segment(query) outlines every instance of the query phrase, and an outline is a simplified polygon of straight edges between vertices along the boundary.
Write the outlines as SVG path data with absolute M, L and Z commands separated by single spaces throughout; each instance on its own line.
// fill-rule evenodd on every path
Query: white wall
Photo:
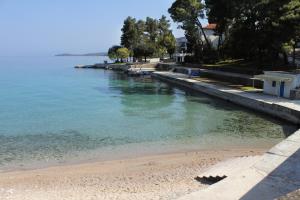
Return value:
M 300 86 L 300 74 L 295 73 L 283 72 L 269 71 L 265 71 L 264 74 L 268 76 L 273 77 L 271 76 L 277 77 L 275 80 L 279 78 L 283 80 L 284 80 L 284 78 L 290 79 L 292 81 L 285 81 L 284 96 L 286 98 L 290 98 L 290 91 Z M 276 81 L 276 87 L 273 87 L 272 84 L 272 79 L 266 79 L 268 80 L 264 80 L 264 93 L 272 95 L 279 96 L 280 92 L 280 81 Z
M 264 93 L 267 94 L 277 96 L 281 95 L 280 94 L 280 82 L 278 81 L 276 81 L 276 87 L 273 87 L 272 84 L 273 81 L 269 80 L 265 80 L 264 83 Z M 294 79 L 294 81 L 290 82 L 285 82 L 284 95 L 285 98 L 290 98 L 290 91 L 298 86 L 299 86 L 300 81 L 299 77 L 298 79 Z
M 272 83 L 274 81 L 266 80 L 264 82 L 264 93 L 266 94 L 273 95 L 277 96 L 279 94 L 278 91 L 279 91 L 278 88 L 279 83 L 277 81 L 276 83 L 276 87 L 274 87 L 273 88 Z
M 286 98 L 290 98 L 290 94 L 291 90 L 295 88 L 296 87 L 293 87 L 294 84 L 290 82 L 291 83 L 286 83 L 285 81 L 285 85 L 284 96 Z
M 212 30 L 205 29 L 205 31 L 204 29 L 206 35 L 208 39 L 212 44 L 213 47 L 216 48 L 218 47 L 219 38 L 220 37 L 214 34 L 216 33 Z M 205 39 L 203 35 L 202 36 L 202 40 L 204 41 Z
M 159 63 L 160 62 L 160 58 L 151 58 L 146 60 L 148 61 L 146 62 L 153 63 Z

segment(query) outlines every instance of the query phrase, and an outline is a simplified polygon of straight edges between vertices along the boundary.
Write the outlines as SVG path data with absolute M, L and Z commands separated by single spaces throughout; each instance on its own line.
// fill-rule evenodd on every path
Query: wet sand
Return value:
M 231 150 L 205 151 L 178 153 L 141 157 L 131 159 L 89 163 L 74 165 L 60 166 L 42 169 L 29 170 L 0 173 L 0 195 L 1 199 L 17 200 L 57 200 L 90 200 L 113 199 L 175 199 L 181 196 L 206 187 L 194 179 L 206 169 L 219 162 L 227 159 L 241 156 L 260 155 L 268 149 L 229 149 Z

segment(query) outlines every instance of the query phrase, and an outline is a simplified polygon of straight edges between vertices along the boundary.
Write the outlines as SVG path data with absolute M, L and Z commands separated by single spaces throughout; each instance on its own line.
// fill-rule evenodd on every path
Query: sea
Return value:
M 163 154 L 177 152 L 242 148 L 269 148 L 297 130 L 296 126 L 209 96 L 180 88 L 148 77 L 129 77 L 121 72 L 98 69 L 75 69 L 74 65 L 101 63 L 109 59 L 105 57 L 30 57 L 21 56 L 17 57 L 0 57 L 0 171 L 19 170 L 103 160 L 124 159 L 139 156 Z

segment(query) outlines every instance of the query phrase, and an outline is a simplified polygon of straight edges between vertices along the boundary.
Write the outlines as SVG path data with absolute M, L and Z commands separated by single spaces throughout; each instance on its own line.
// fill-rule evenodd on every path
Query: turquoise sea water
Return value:
M 0 57 L 0 169 L 25 168 L 36 166 L 47 166 L 60 163 L 70 163 L 79 161 L 121 158 L 138 155 L 202 149 L 217 149 L 237 147 L 269 147 L 297 129 L 293 126 L 244 109 L 229 103 L 203 95 L 198 95 L 152 79 L 136 78 L 129 78 L 121 73 L 102 70 L 85 70 L 72 68 L 77 64 L 90 64 L 101 62 L 106 58 L 88 57 Z

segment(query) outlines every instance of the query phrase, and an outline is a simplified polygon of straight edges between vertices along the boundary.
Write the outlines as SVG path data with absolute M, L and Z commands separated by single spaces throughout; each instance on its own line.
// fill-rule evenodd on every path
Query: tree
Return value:
M 108 56 L 111 60 L 115 60 L 119 61 L 119 57 L 120 58 L 117 53 L 117 50 L 121 48 L 122 48 L 122 47 L 118 45 L 116 45 L 112 46 L 111 48 L 109 48 L 108 52 Z
M 162 35 L 166 33 L 170 32 L 170 26 L 171 28 L 170 22 L 167 18 L 166 16 L 162 15 L 162 16 L 159 20 L 158 24 L 158 28 L 160 35 Z
M 225 33 L 225 38 L 228 36 L 226 30 L 227 32 L 230 23 L 233 18 L 234 11 L 235 5 L 235 1 L 231 0 L 205 0 L 206 11 L 208 18 L 209 23 L 212 23 L 217 24 L 215 32 L 219 36 L 218 47 L 218 51 L 220 51 L 222 40 L 223 42 L 223 36 Z
M 176 49 L 176 40 L 173 34 L 171 33 L 173 32 L 169 32 L 169 34 L 166 34 L 162 36 L 161 37 L 159 40 L 159 44 L 162 49 L 166 49 L 165 50 L 169 55 L 171 59 L 173 57 L 171 56 L 175 53 Z
M 122 27 L 121 45 L 125 47 L 131 52 L 133 51 L 134 46 L 136 46 L 138 42 L 139 38 L 139 33 L 137 25 L 136 19 L 131 17 L 128 17 L 124 22 L 123 29 Z
M 175 51 L 176 41 L 174 36 L 170 28 L 170 21 L 163 15 L 159 20 L 148 17 L 147 16 L 146 21 L 140 20 L 137 21 L 134 17 L 127 17 L 122 28 L 121 45 L 125 47 L 129 50 L 131 56 L 138 58 L 142 57 L 146 59 L 147 57 L 155 55 L 156 56 L 163 56 L 169 53 L 170 57 Z M 113 58 L 119 55 L 112 54 Z
M 144 58 L 145 63 L 147 61 L 147 57 L 148 57 L 152 56 L 155 52 L 156 49 L 155 48 L 153 44 L 153 43 L 143 41 L 145 42 L 141 43 L 136 47 L 135 47 L 133 51 L 134 51 L 134 55 L 138 58 Z
M 127 48 L 123 47 L 118 49 L 117 48 L 117 53 L 116 51 L 117 57 L 121 59 L 121 62 L 123 62 L 123 59 L 127 59 L 130 55 L 130 52 Z
M 176 0 L 168 10 L 171 15 L 172 19 L 176 22 L 184 24 L 181 26 L 185 31 L 184 27 L 188 24 L 195 24 L 199 28 L 203 35 L 207 46 L 209 47 L 207 48 L 211 48 L 211 44 L 206 35 L 202 25 L 200 19 L 203 19 L 205 16 L 204 9 L 205 7 L 200 0 Z
M 137 24 L 136 22 L 136 26 L 138 33 L 139 38 L 140 40 L 142 36 L 143 37 L 146 30 L 146 26 L 145 21 L 141 20 L 138 20 Z
M 154 43 L 158 42 L 157 41 L 157 39 L 159 32 L 159 24 L 158 20 L 148 17 L 146 18 L 145 27 L 146 27 L 145 30 L 148 35 L 149 39 Z
M 283 54 L 285 59 L 287 57 L 286 50 L 288 44 L 292 44 L 297 36 L 297 30 L 299 30 L 300 12 L 300 0 L 253 0 L 249 1 L 245 0 L 206 0 L 207 13 L 209 21 L 217 23 L 217 34 L 225 33 L 226 36 L 224 45 L 225 53 L 234 58 L 242 58 L 250 60 L 257 60 L 261 63 L 273 63 L 279 59 L 279 53 Z
M 198 31 L 198 27 L 193 23 L 185 23 L 183 26 L 184 31 L 185 29 L 185 36 L 188 42 L 187 45 L 187 52 L 190 53 L 194 54 L 194 57 L 198 60 L 200 61 L 203 57 L 203 42 L 199 36 Z
M 285 28 L 288 28 L 288 32 L 292 35 L 290 35 L 291 41 L 290 40 L 292 50 L 293 64 L 295 67 L 296 65 L 296 47 L 298 42 L 300 42 L 300 1 L 298 0 L 291 0 L 290 2 L 286 4 L 283 8 L 284 12 L 284 14 L 281 18 L 282 22 L 287 25 L 286 26 Z
M 168 53 L 170 57 L 170 59 L 175 52 L 176 48 L 176 40 L 171 30 L 170 29 L 171 25 L 169 20 L 167 20 L 166 16 L 163 15 L 159 20 L 158 28 L 159 32 L 158 41 L 158 48 L 161 50 L 162 54 Z

